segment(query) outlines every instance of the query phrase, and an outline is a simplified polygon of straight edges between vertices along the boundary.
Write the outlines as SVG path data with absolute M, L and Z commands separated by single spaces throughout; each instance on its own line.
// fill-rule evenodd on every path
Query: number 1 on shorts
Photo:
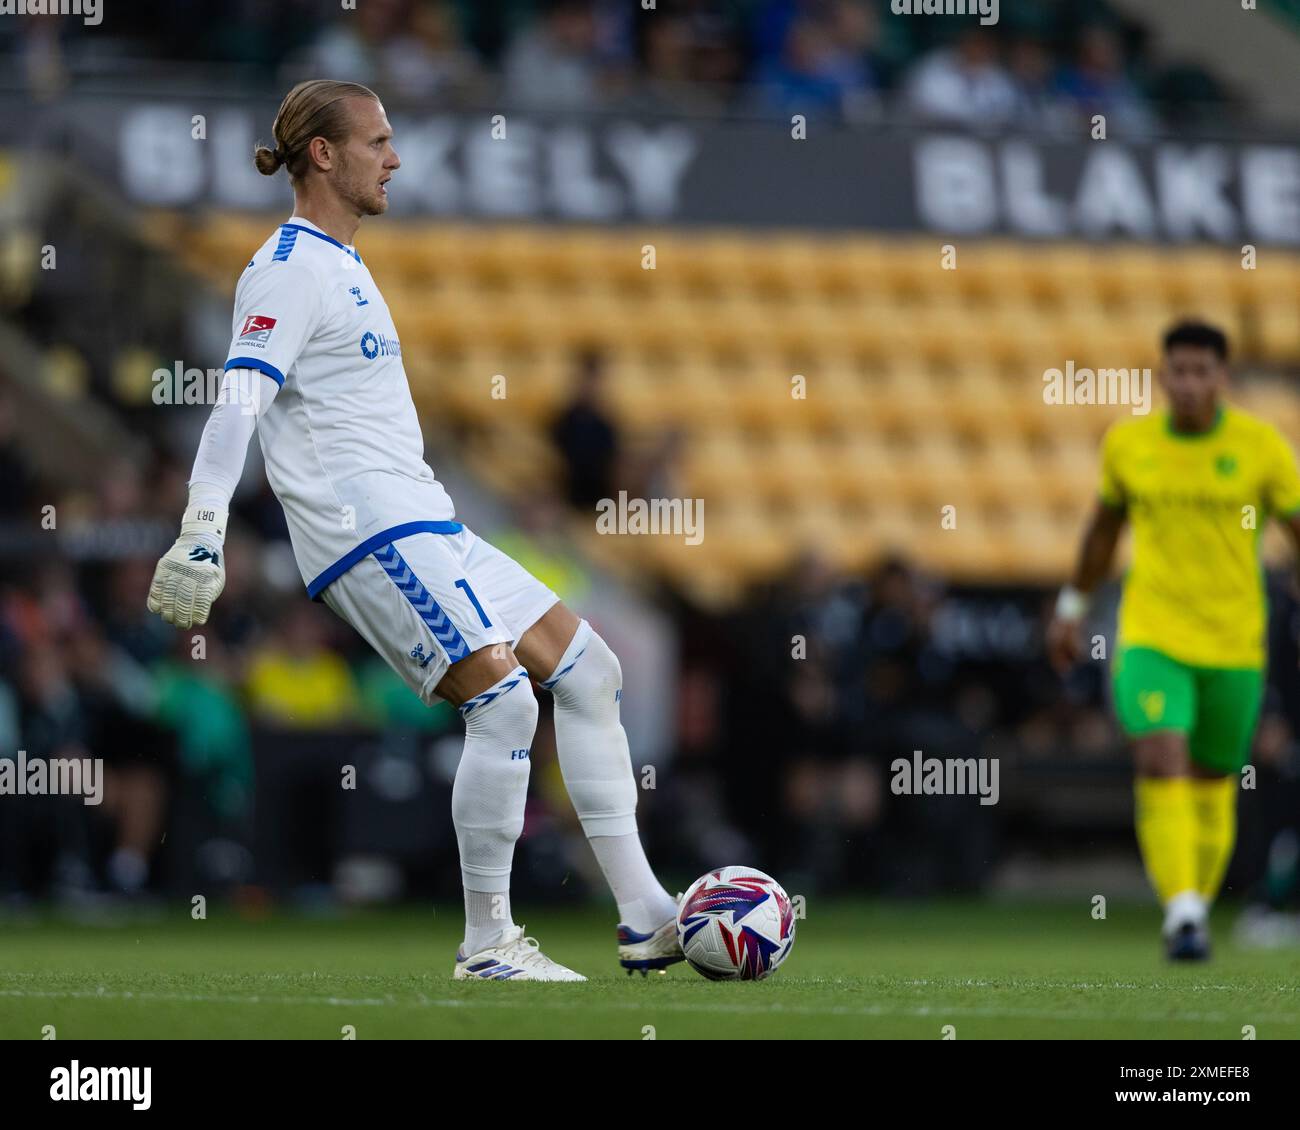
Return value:
M 466 579 L 461 578 L 455 582 L 455 587 L 461 588 L 466 594 L 473 605 L 484 627 L 489 628 L 492 626 L 485 614 L 477 598 L 471 589 Z

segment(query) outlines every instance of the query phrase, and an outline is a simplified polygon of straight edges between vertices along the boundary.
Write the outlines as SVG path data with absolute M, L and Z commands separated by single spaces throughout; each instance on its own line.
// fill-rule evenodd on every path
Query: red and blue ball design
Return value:
M 773 878 L 754 868 L 734 866 L 714 870 L 697 880 L 684 895 L 678 913 L 678 936 L 688 963 L 702 975 L 713 980 L 760 980 L 770 975 L 788 956 L 795 937 L 794 914 L 790 898 Z

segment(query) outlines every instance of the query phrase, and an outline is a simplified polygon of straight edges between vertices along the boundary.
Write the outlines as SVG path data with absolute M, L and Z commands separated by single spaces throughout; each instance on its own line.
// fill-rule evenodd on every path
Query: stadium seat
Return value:
M 1174 317 L 1195 311 L 1226 324 L 1245 362 L 1300 363 L 1300 254 L 1264 248 L 1254 270 L 1242 270 L 1239 252 L 1195 245 L 1169 252 L 1140 246 L 961 241 L 954 271 L 942 268 L 942 239 L 656 230 L 555 229 L 428 222 L 368 230 L 359 249 L 383 280 L 417 403 L 451 429 L 471 429 L 473 462 L 507 492 L 559 470 L 545 428 L 568 396 L 577 352 L 595 347 L 606 358 L 606 399 L 629 443 L 652 446 L 670 427 L 683 431 L 682 488 L 708 501 L 709 537 L 703 546 L 684 548 L 660 537 L 628 559 L 718 602 L 781 565 L 794 543 L 818 543 L 829 558 L 852 568 L 900 547 L 956 577 L 1030 580 L 1049 577 L 1069 554 L 1096 492 L 1097 446 L 1106 426 L 1131 414 L 1130 405 L 1051 405 L 1044 400 L 1044 374 L 1051 368 L 1157 368 L 1160 332 Z M 229 288 L 268 229 L 261 218 L 218 214 L 198 226 L 159 215 L 149 230 L 154 241 L 174 246 L 216 286 Z M 1251 383 L 1243 400 L 1300 441 L 1300 408 L 1289 388 Z M 957 506 L 958 530 L 941 529 L 939 506 Z M 492 396 L 497 375 L 504 378 L 505 399 Z M 645 268 L 647 245 L 654 248 L 654 270 Z

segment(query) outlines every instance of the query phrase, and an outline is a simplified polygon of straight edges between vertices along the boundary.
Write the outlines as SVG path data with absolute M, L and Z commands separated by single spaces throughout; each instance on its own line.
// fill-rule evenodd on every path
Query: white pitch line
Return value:
M 958 991 L 964 989 L 1106 991 L 1287 993 L 1300 995 L 1300 983 L 1282 983 L 1271 985 L 1196 984 L 1173 981 L 1147 982 L 1076 982 L 1042 981 L 1031 978 L 1013 977 L 990 979 L 958 978 L 896 978 L 886 975 L 878 975 L 858 981 L 866 986 L 851 991 L 869 992 L 875 989 L 891 990 L 896 987 L 918 987 Z M 264 972 L 256 975 L 259 981 L 274 982 L 317 980 L 323 975 L 317 972 L 302 973 Z M 845 987 L 838 978 L 814 977 L 801 979 L 807 988 L 839 990 Z M 3 978 L 10 981 L 48 976 L 44 971 L 4 970 Z M 348 981 L 391 982 L 391 975 L 346 973 Z
M 1272 986 L 1210 985 L 1165 982 L 1154 984 L 1115 982 L 1084 983 L 1070 982 L 1045 982 L 1028 979 L 1009 978 L 1004 980 L 946 979 L 911 979 L 895 982 L 902 985 L 924 987 L 951 988 L 1047 989 L 1088 991 L 1092 990 L 1191 991 L 1265 992 L 1288 993 L 1300 993 L 1300 984 L 1280 984 Z
M 802 1005 L 789 1006 L 778 1003 L 766 1006 L 642 1001 L 596 1001 L 589 999 L 558 1001 L 491 999 L 436 999 L 419 994 L 416 999 L 385 998 L 345 998 L 332 996 L 268 997 L 260 995 L 54 990 L 0 990 L 0 997 L 20 999 L 50 999 L 253 1005 L 324 1005 L 334 1007 L 403 1007 L 457 1009 L 536 1009 L 556 1011 L 597 1010 L 648 1013 L 654 1011 L 709 1014 L 904 1017 L 943 1019 L 955 1016 L 982 1018 L 1038 1019 L 1058 1021 L 1104 1021 L 1116 1019 L 1111 1013 L 1066 1011 L 939 1004 L 900 1008 L 880 1005 L 819 1007 Z M 1120 1019 L 1142 1022 L 1251 1023 L 1300 1024 L 1300 1014 L 1250 1012 L 1234 1016 L 1220 1012 L 1126 1015 Z

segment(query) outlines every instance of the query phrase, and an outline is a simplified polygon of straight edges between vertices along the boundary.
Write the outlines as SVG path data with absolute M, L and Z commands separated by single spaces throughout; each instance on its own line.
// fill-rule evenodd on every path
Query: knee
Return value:
M 1141 737 L 1134 744 L 1134 755 L 1138 776 L 1158 778 L 1180 777 L 1188 775 L 1190 763 L 1185 735 L 1175 732 L 1164 732 Z
M 519 734 L 522 738 L 521 745 L 530 747 L 539 717 L 539 705 L 529 680 L 525 674 L 518 685 L 502 696 L 498 709 L 503 713 L 502 728 L 513 734 Z
M 523 738 L 522 745 L 529 745 L 538 720 L 539 706 L 526 672 L 521 666 L 506 679 L 462 705 L 461 710 L 465 723 L 467 735 Z
M 616 656 L 601 637 L 593 631 L 584 650 L 567 673 L 553 686 L 552 691 L 557 707 L 596 715 L 617 717 L 622 687 L 622 675 L 621 666 Z
M 525 673 L 518 679 L 508 679 L 490 690 L 500 690 L 489 698 L 481 695 L 466 715 L 466 741 L 452 790 L 452 818 L 466 836 L 475 828 L 514 839 L 521 831 L 530 767 L 531 746 L 538 717 L 538 703 Z

